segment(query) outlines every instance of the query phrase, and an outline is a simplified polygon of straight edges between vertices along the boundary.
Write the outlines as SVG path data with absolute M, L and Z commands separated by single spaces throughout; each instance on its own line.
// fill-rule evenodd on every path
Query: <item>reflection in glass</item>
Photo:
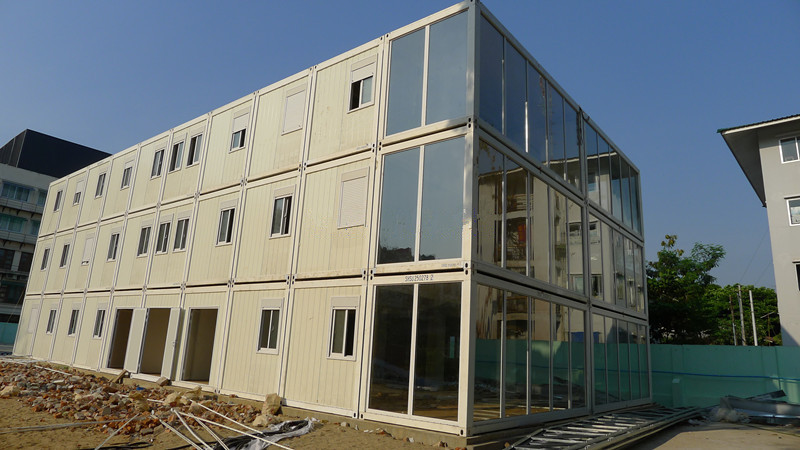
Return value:
M 626 290 L 625 283 L 625 272 L 623 235 L 615 231 L 613 233 L 613 237 L 614 253 L 613 251 L 614 261 L 615 287 L 616 293 L 615 297 L 616 305 L 622 307 L 626 307 L 625 294 Z
M 603 223 L 601 231 L 602 248 L 603 252 L 602 268 L 603 285 L 605 286 L 603 300 L 608 303 L 614 304 L 616 299 L 615 282 L 614 257 L 612 231 L 611 227 Z
M 527 354 L 529 337 L 528 332 L 528 297 L 506 291 L 506 303 L 505 351 L 506 355 L 505 364 L 505 416 L 527 415 Z
M 627 307 L 633 310 L 637 310 L 637 302 L 634 267 L 634 258 L 633 243 L 630 239 L 624 238 L 625 252 L 625 274 L 627 291 L 626 295 L 628 300 Z
M 564 177 L 565 146 L 564 135 L 564 113 L 563 98 L 552 86 L 548 84 L 547 94 L 548 106 L 547 112 L 549 125 L 548 130 L 548 162 L 550 167 L 559 175 Z
M 502 221 L 503 155 L 494 149 L 482 140 L 479 147 L 478 164 L 478 195 L 476 219 L 477 223 L 477 246 L 478 258 L 485 262 L 493 263 L 500 266 L 502 262 Z
M 642 248 L 634 243 L 634 264 L 636 272 L 636 311 L 644 311 L 644 282 Z
M 628 323 L 629 341 L 629 352 L 631 376 L 631 399 L 637 399 L 641 398 L 640 376 L 639 375 L 640 367 L 638 347 L 639 338 L 638 333 L 638 326 L 633 323 Z
M 571 386 L 571 397 L 570 408 L 586 407 L 586 397 L 585 350 L 585 333 L 584 312 L 574 308 L 570 308 L 570 344 L 571 366 L 570 380 Z
M 638 349 L 640 366 L 640 374 L 641 397 L 646 398 L 650 396 L 649 379 L 649 372 L 647 352 L 647 339 L 648 337 L 646 325 L 638 325 L 639 333 Z
M 467 13 L 462 13 L 436 23 L 430 26 L 429 40 L 426 115 L 426 124 L 431 124 L 442 120 L 463 117 L 466 113 L 467 81 Z
M 478 421 L 500 418 L 501 361 L 502 324 L 503 320 L 503 291 L 478 284 L 476 307 L 476 322 L 475 326 L 476 336 L 475 362 L 474 367 L 475 372 L 473 414 L 473 420 Z
M 531 181 L 529 198 L 530 200 L 530 220 L 529 224 L 530 232 L 531 251 L 529 256 L 530 264 L 530 276 L 542 281 L 550 282 L 550 234 L 549 211 L 549 188 L 545 182 L 533 175 L 530 176 Z
M 553 409 L 564 409 L 569 408 L 569 308 L 558 304 L 554 304 L 554 323 L 553 354 Z
M 568 258 L 569 268 L 569 288 L 574 291 L 583 294 L 585 293 L 583 270 L 583 245 L 582 222 L 582 208 L 576 203 L 568 199 L 568 216 L 569 222 L 568 226 L 569 240 L 569 254 Z
M 612 211 L 615 218 L 622 221 L 622 209 L 621 174 L 620 161 L 621 159 L 617 153 L 612 149 L 610 160 L 611 179 Z
M 639 199 L 640 186 L 638 173 L 631 166 L 631 175 L 630 179 L 631 193 L 631 201 L 632 213 L 633 227 L 636 232 L 640 233 L 642 232 L 641 225 L 641 209 Z
M 608 402 L 607 393 L 606 366 L 606 344 L 605 321 L 603 316 L 592 314 L 593 343 L 594 347 L 594 395 L 596 405 L 602 405 Z
M 581 161 L 579 147 L 579 140 L 578 135 L 579 131 L 578 124 L 578 116 L 577 111 L 565 100 L 564 105 L 565 141 L 566 173 L 566 180 L 578 189 L 581 190 Z
M 414 261 L 416 252 L 415 242 L 417 201 L 419 166 L 419 147 L 384 156 L 384 163 L 380 221 L 378 264 Z
M 526 114 L 525 110 L 526 102 L 526 69 L 527 63 L 520 53 L 507 41 L 505 43 L 505 58 L 504 62 L 505 74 L 505 81 L 504 85 L 505 89 L 505 135 L 509 137 L 511 141 L 517 144 L 521 150 L 525 150 L 525 126 Z
M 591 279 L 589 288 L 590 288 L 589 294 L 592 299 L 603 300 L 603 265 L 602 242 L 601 237 L 603 224 L 595 216 L 589 215 L 589 245 L 590 257 L 589 266 Z
M 587 195 L 589 199 L 599 205 L 600 204 L 599 185 L 599 165 L 598 154 L 597 133 L 588 123 L 584 122 L 585 142 L 585 147 L 587 170 Z
M 605 317 L 607 367 L 608 391 L 608 402 L 612 403 L 620 401 L 619 378 L 620 378 L 619 369 L 619 354 L 616 324 L 616 320 L 609 317 Z
M 531 331 L 530 335 L 531 343 L 530 369 L 531 389 L 530 397 L 531 407 L 531 413 L 550 412 L 550 378 L 551 356 L 551 330 L 550 303 L 539 299 L 532 299 L 531 308 Z
M 503 131 L 503 55 L 504 39 L 497 29 L 492 26 L 485 17 L 481 15 L 480 44 L 480 74 L 479 93 L 480 117 L 499 131 Z
M 416 335 L 415 377 L 414 388 L 413 415 L 449 420 L 457 420 L 458 412 L 460 332 L 461 300 L 461 283 L 446 283 L 444 284 L 420 284 L 418 290 L 418 305 Z
M 424 149 L 424 161 L 420 237 L 420 260 L 444 259 L 461 257 L 462 249 L 464 167 L 465 149 L 465 139 L 459 138 L 428 145 Z
M 599 170 L 599 183 L 600 203 L 602 208 L 611 213 L 611 200 L 610 196 L 611 186 L 611 175 L 610 156 L 609 154 L 610 148 L 607 142 L 603 138 L 598 136 Z
M 564 195 L 551 188 L 551 232 L 553 233 L 551 255 L 552 259 L 553 277 L 552 282 L 556 285 L 567 289 L 568 272 L 567 235 L 567 210 L 566 199 Z
M 390 59 L 386 134 L 388 135 L 420 126 L 421 122 L 423 74 L 425 38 L 425 28 L 392 41 Z
M 506 185 L 506 268 L 522 274 L 526 274 L 527 254 L 527 171 L 519 166 L 511 159 L 505 157 Z
M 617 331 L 619 346 L 620 387 L 621 397 L 622 400 L 630 400 L 631 398 L 630 362 L 629 343 L 629 334 L 627 328 L 628 323 L 626 321 L 618 320 L 617 323 Z
M 408 399 L 411 333 L 412 327 L 413 293 L 414 285 L 376 286 L 372 347 L 371 378 L 369 397 L 369 408 L 402 413 L 408 413 Z
M 623 221 L 628 227 L 632 227 L 632 220 L 631 213 L 632 215 L 630 189 L 630 166 L 623 160 L 621 160 L 621 181 L 622 197 L 623 217 Z
M 527 85 L 528 103 L 527 117 L 528 121 L 528 153 L 537 161 L 543 163 L 547 162 L 546 139 L 547 124 L 546 105 L 546 80 L 530 65 L 528 65 L 527 73 L 528 79 Z

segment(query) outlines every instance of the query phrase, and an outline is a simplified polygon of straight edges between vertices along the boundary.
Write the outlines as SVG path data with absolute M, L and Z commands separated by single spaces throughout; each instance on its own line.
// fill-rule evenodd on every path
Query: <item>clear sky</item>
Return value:
M 687 249 L 695 242 L 722 244 L 729 254 L 715 273 L 721 284 L 743 283 L 774 287 L 766 213 L 716 130 L 800 113 L 800 0 L 734 1 L 484 1 L 490 10 L 637 165 L 641 171 L 647 260 L 654 259 L 664 234 L 678 234 L 678 245 Z M 38 1 L 0 0 L 0 145 L 27 128 L 114 153 L 452 4 L 456 0 L 350 1 Z

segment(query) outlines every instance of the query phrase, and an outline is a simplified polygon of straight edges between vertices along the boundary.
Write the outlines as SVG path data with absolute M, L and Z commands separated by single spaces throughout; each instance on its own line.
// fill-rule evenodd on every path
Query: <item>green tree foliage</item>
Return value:
M 772 288 L 749 286 L 741 286 L 742 308 L 744 323 L 746 345 L 753 345 L 752 320 L 750 305 L 749 290 L 753 295 L 753 308 L 755 317 L 758 345 L 781 345 L 779 317 L 777 311 L 777 297 L 775 292 Z M 742 346 L 741 325 L 741 320 L 738 297 L 738 285 L 729 285 L 724 287 L 713 286 L 707 294 L 707 300 L 712 306 L 715 313 L 714 322 L 715 326 L 711 333 L 711 343 L 721 345 L 734 345 L 734 331 L 733 326 L 735 326 L 736 343 Z

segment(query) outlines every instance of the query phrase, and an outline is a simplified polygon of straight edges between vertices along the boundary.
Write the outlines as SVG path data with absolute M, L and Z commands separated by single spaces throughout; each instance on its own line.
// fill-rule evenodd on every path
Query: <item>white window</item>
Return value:
M 129 187 L 131 182 L 132 170 L 133 162 L 131 161 L 126 164 L 123 171 L 120 189 L 124 189 Z
M 74 308 L 71 312 L 69 325 L 68 330 L 68 336 L 72 336 L 72 335 L 76 334 L 78 322 L 79 314 L 79 310 Z
M 107 253 L 107 261 L 111 261 L 116 260 L 117 256 L 119 240 L 120 233 L 113 233 L 110 238 L 109 245 Z
M 104 188 L 106 176 L 106 172 L 102 173 L 98 176 L 95 195 L 96 198 L 102 196 L 104 192 Z
M 789 210 L 790 225 L 800 225 L 800 198 L 787 199 L 788 212 Z
M 780 146 L 782 162 L 784 163 L 789 162 L 796 161 L 800 159 L 799 144 L 797 138 L 794 137 L 792 138 L 780 140 Z
M 232 234 L 235 208 L 229 208 L 229 209 L 225 209 L 220 212 L 220 217 L 218 229 L 217 244 L 227 244 L 232 242 Z
M 106 309 L 98 309 L 96 313 L 95 323 L 94 324 L 92 338 L 102 338 L 102 332 L 106 311 Z
M 42 259 L 41 263 L 40 270 L 44 270 L 47 268 L 49 260 L 50 252 L 50 248 L 45 248 L 42 255 Z
M 94 251 L 95 236 L 91 235 L 86 238 L 84 248 L 83 254 L 81 262 L 82 265 L 88 265 L 91 260 L 92 255 Z
M 156 253 L 164 253 L 168 251 L 168 245 L 170 228 L 171 222 L 163 222 L 159 226 L 158 234 L 156 244 Z
M 277 353 L 278 347 L 280 320 L 280 315 L 282 303 L 282 299 L 265 299 L 261 301 L 261 314 L 259 320 L 258 351 L 268 353 Z
M 198 134 L 190 139 L 189 147 L 187 155 L 187 159 L 186 166 L 189 166 L 195 164 L 199 161 L 202 143 L 203 134 Z
M 137 256 L 142 256 L 147 254 L 149 246 L 149 241 L 151 230 L 150 226 L 141 227 L 139 240 L 137 250 Z
M 60 260 L 59 267 L 62 268 L 66 266 L 67 264 L 69 253 L 70 245 L 69 243 L 64 245 L 62 248 L 62 252 Z
M 170 172 L 180 169 L 183 154 L 184 142 L 182 141 L 173 145 L 171 154 L 170 158 L 169 169 Z
M 368 182 L 368 169 L 363 169 L 343 174 L 340 189 L 340 197 L 338 227 L 343 228 L 365 225 Z
M 354 110 L 364 106 L 373 104 L 373 83 L 375 72 L 376 63 L 372 57 L 370 59 L 356 63 L 352 66 L 350 81 L 350 93 L 349 110 Z
M 0 197 L 8 198 L 14 200 L 22 202 L 28 202 L 32 189 L 5 181 L 3 181 L 2 191 L 0 191 Z
M 236 150 L 244 147 L 247 128 L 249 121 L 249 113 L 242 114 L 234 118 L 232 124 L 232 134 L 230 151 Z
M 292 195 L 286 195 L 281 197 L 275 198 L 274 202 L 271 229 L 271 236 L 285 236 L 289 235 L 291 213 Z
M 154 177 L 160 176 L 161 174 L 163 163 L 164 153 L 164 149 L 161 149 L 155 152 L 151 170 L 151 178 Z
M 351 358 L 354 356 L 355 340 L 356 308 L 335 307 L 332 309 L 331 322 L 330 348 L 329 357 Z
M 77 205 L 80 202 L 82 194 L 85 184 L 85 180 L 82 180 L 77 182 L 76 190 L 74 196 L 73 201 L 73 205 Z
M 64 191 L 61 190 L 57 191 L 53 211 L 57 211 L 61 208 L 61 204 L 63 192 Z
M 173 247 L 173 250 L 186 250 L 186 242 L 188 229 L 188 225 L 189 219 L 187 218 L 177 220 L 176 225 L 175 235 Z
M 290 90 L 287 94 L 285 101 L 283 122 L 282 133 L 289 133 L 301 129 L 303 124 L 303 118 L 305 99 L 305 87 L 300 87 L 302 88 Z
M 54 329 L 57 311 L 56 309 L 52 309 L 49 311 L 49 315 L 46 329 L 46 333 L 51 334 L 53 333 Z

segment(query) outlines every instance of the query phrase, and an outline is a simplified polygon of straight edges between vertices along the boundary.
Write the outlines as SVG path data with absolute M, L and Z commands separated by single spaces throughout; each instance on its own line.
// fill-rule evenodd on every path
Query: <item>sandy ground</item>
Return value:
M 628 448 L 636 450 L 668 449 L 726 449 L 782 449 L 793 450 L 800 449 L 800 428 L 792 426 L 780 426 L 747 424 L 708 423 L 701 425 L 681 424 L 662 431 Z

